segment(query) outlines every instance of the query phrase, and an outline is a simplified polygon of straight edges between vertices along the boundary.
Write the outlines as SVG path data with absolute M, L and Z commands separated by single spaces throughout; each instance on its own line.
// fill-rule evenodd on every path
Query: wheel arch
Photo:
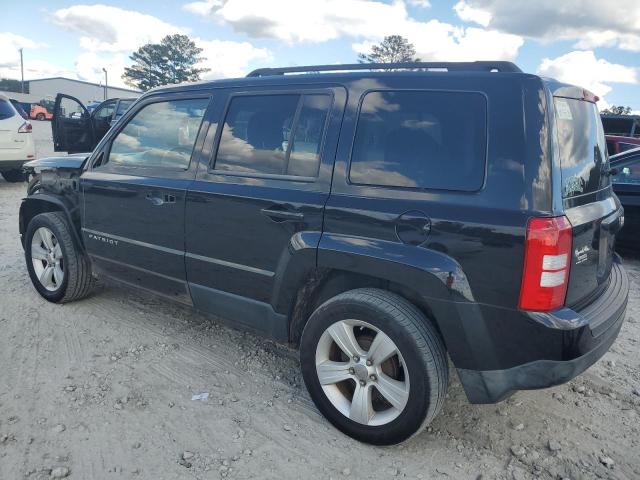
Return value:
M 83 252 L 84 250 L 84 244 L 81 238 L 80 231 L 80 217 L 77 206 L 72 205 L 68 200 L 49 194 L 41 193 L 23 199 L 20 207 L 19 216 L 19 232 L 21 237 L 21 241 L 24 249 L 24 235 L 32 218 L 41 213 L 53 212 L 57 211 L 62 213 L 71 227 L 71 231 L 75 240 Z
M 297 346 L 303 328 L 312 312 L 327 299 L 349 290 L 366 287 L 378 288 L 396 293 L 412 303 L 431 321 L 447 344 L 448 332 L 452 329 L 446 323 L 457 310 L 451 306 L 458 302 L 474 302 L 466 275 L 456 261 L 442 252 L 399 244 L 395 242 L 367 241 L 360 239 L 333 238 L 327 241 L 324 234 L 318 250 L 316 267 L 308 271 L 298 284 L 298 288 L 290 300 L 288 313 L 289 323 L 289 341 Z

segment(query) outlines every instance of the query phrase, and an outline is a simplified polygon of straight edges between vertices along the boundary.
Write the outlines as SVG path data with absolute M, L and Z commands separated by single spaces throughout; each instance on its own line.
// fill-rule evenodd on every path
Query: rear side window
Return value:
M 618 172 L 612 179 L 613 183 L 622 184 L 631 184 L 640 185 L 640 160 L 638 161 L 632 162 L 627 165 L 623 167 L 618 167 Z
M 484 178 L 486 151 L 486 101 L 484 95 L 468 92 L 402 91 L 367 92 L 362 102 L 351 159 L 350 182 L 358 184 L 426 189 L 440 189 L 464 191 L 475 191 L 481 188 Z
M 568 98 L 554 97 L 558 153 L 562 175 L 562 190 L 563 198 L 568 198 L 594 192 L 609 185 L 610 181 L 608 175 L 603 175 L 607 161 L 607 148 L 602 123 L 595 104 L 586 101 Z
M 332 97 L 325 94 L 288 94 L 274 95 L 237 96 L 232 99 L 225 119 L 215 163 L 215 170 L 252 174 L 290 175 L 308 177 L 316 177 L 318 170 L 323 137 Z
M 108 163 L 114 166 L 156 168 L 188 169 L 192 152 L 200 125 L 210 99 L 204 98 L 166 101 L 149 104 L 141 109 L 114 138 L 110 151 Z
M 602 116 L 602 121 L 605 133 L 606 135 L 628 136 L 632 136 L 635 120 L 633 117 L 625 118 Z
M 2 120 L 7 119 L 12 117 L 16 114 L 14 109 L 8 100 L 0 99 L 0 120 Z

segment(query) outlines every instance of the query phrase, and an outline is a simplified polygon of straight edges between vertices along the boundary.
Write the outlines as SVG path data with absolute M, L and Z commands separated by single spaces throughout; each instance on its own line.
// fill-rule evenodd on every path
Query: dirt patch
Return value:
M 627 320 L 611 352 L 572 383 L 547 390 L 518 393 L 502 405 L 470 406 L 454 373 L 443 413 L 424 432 L 400 446 L 381 448 L 359 444 L 337 431 L 320 416 L 306 393 L 298 368 L 297 353 L 249 334 L 223 327 L 213 319 L 147 295 L 100 284 L 89 299 L 62 306 L 47 303 L 38 296 L 29 281 L 18 236 L 17 211 L 26 186 L 0 182 L 0 451 L 0 478 L 149 479 L 349 478 L 500 479 L 546 478 L 640 479 L 640 260 L 626 260 L 632 288 Z M 206 400 L 191 400 L 194 395 L 209 393 Z

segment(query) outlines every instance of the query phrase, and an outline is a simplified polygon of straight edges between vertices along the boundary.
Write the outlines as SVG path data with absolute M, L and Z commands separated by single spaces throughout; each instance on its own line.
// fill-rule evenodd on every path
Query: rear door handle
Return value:
M 265 208 L 261 210 L 262 213 L 270 218 L 274 221 L 278 222 L 289 221 L 302 221 L 304 218 L 304 214 L 300 212 L 296 212 L 290 211 L 276 207 L 271 207 L 269 208 Z

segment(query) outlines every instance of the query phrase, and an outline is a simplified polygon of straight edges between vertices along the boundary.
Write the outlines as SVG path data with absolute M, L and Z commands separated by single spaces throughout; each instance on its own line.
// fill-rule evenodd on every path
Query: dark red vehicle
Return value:
M 640 137 L 614 136 L 616 135 L 605 135 L 606 141 L 607 149 L 609 156 L 615 155 L 636 148 L 640 147 Z

